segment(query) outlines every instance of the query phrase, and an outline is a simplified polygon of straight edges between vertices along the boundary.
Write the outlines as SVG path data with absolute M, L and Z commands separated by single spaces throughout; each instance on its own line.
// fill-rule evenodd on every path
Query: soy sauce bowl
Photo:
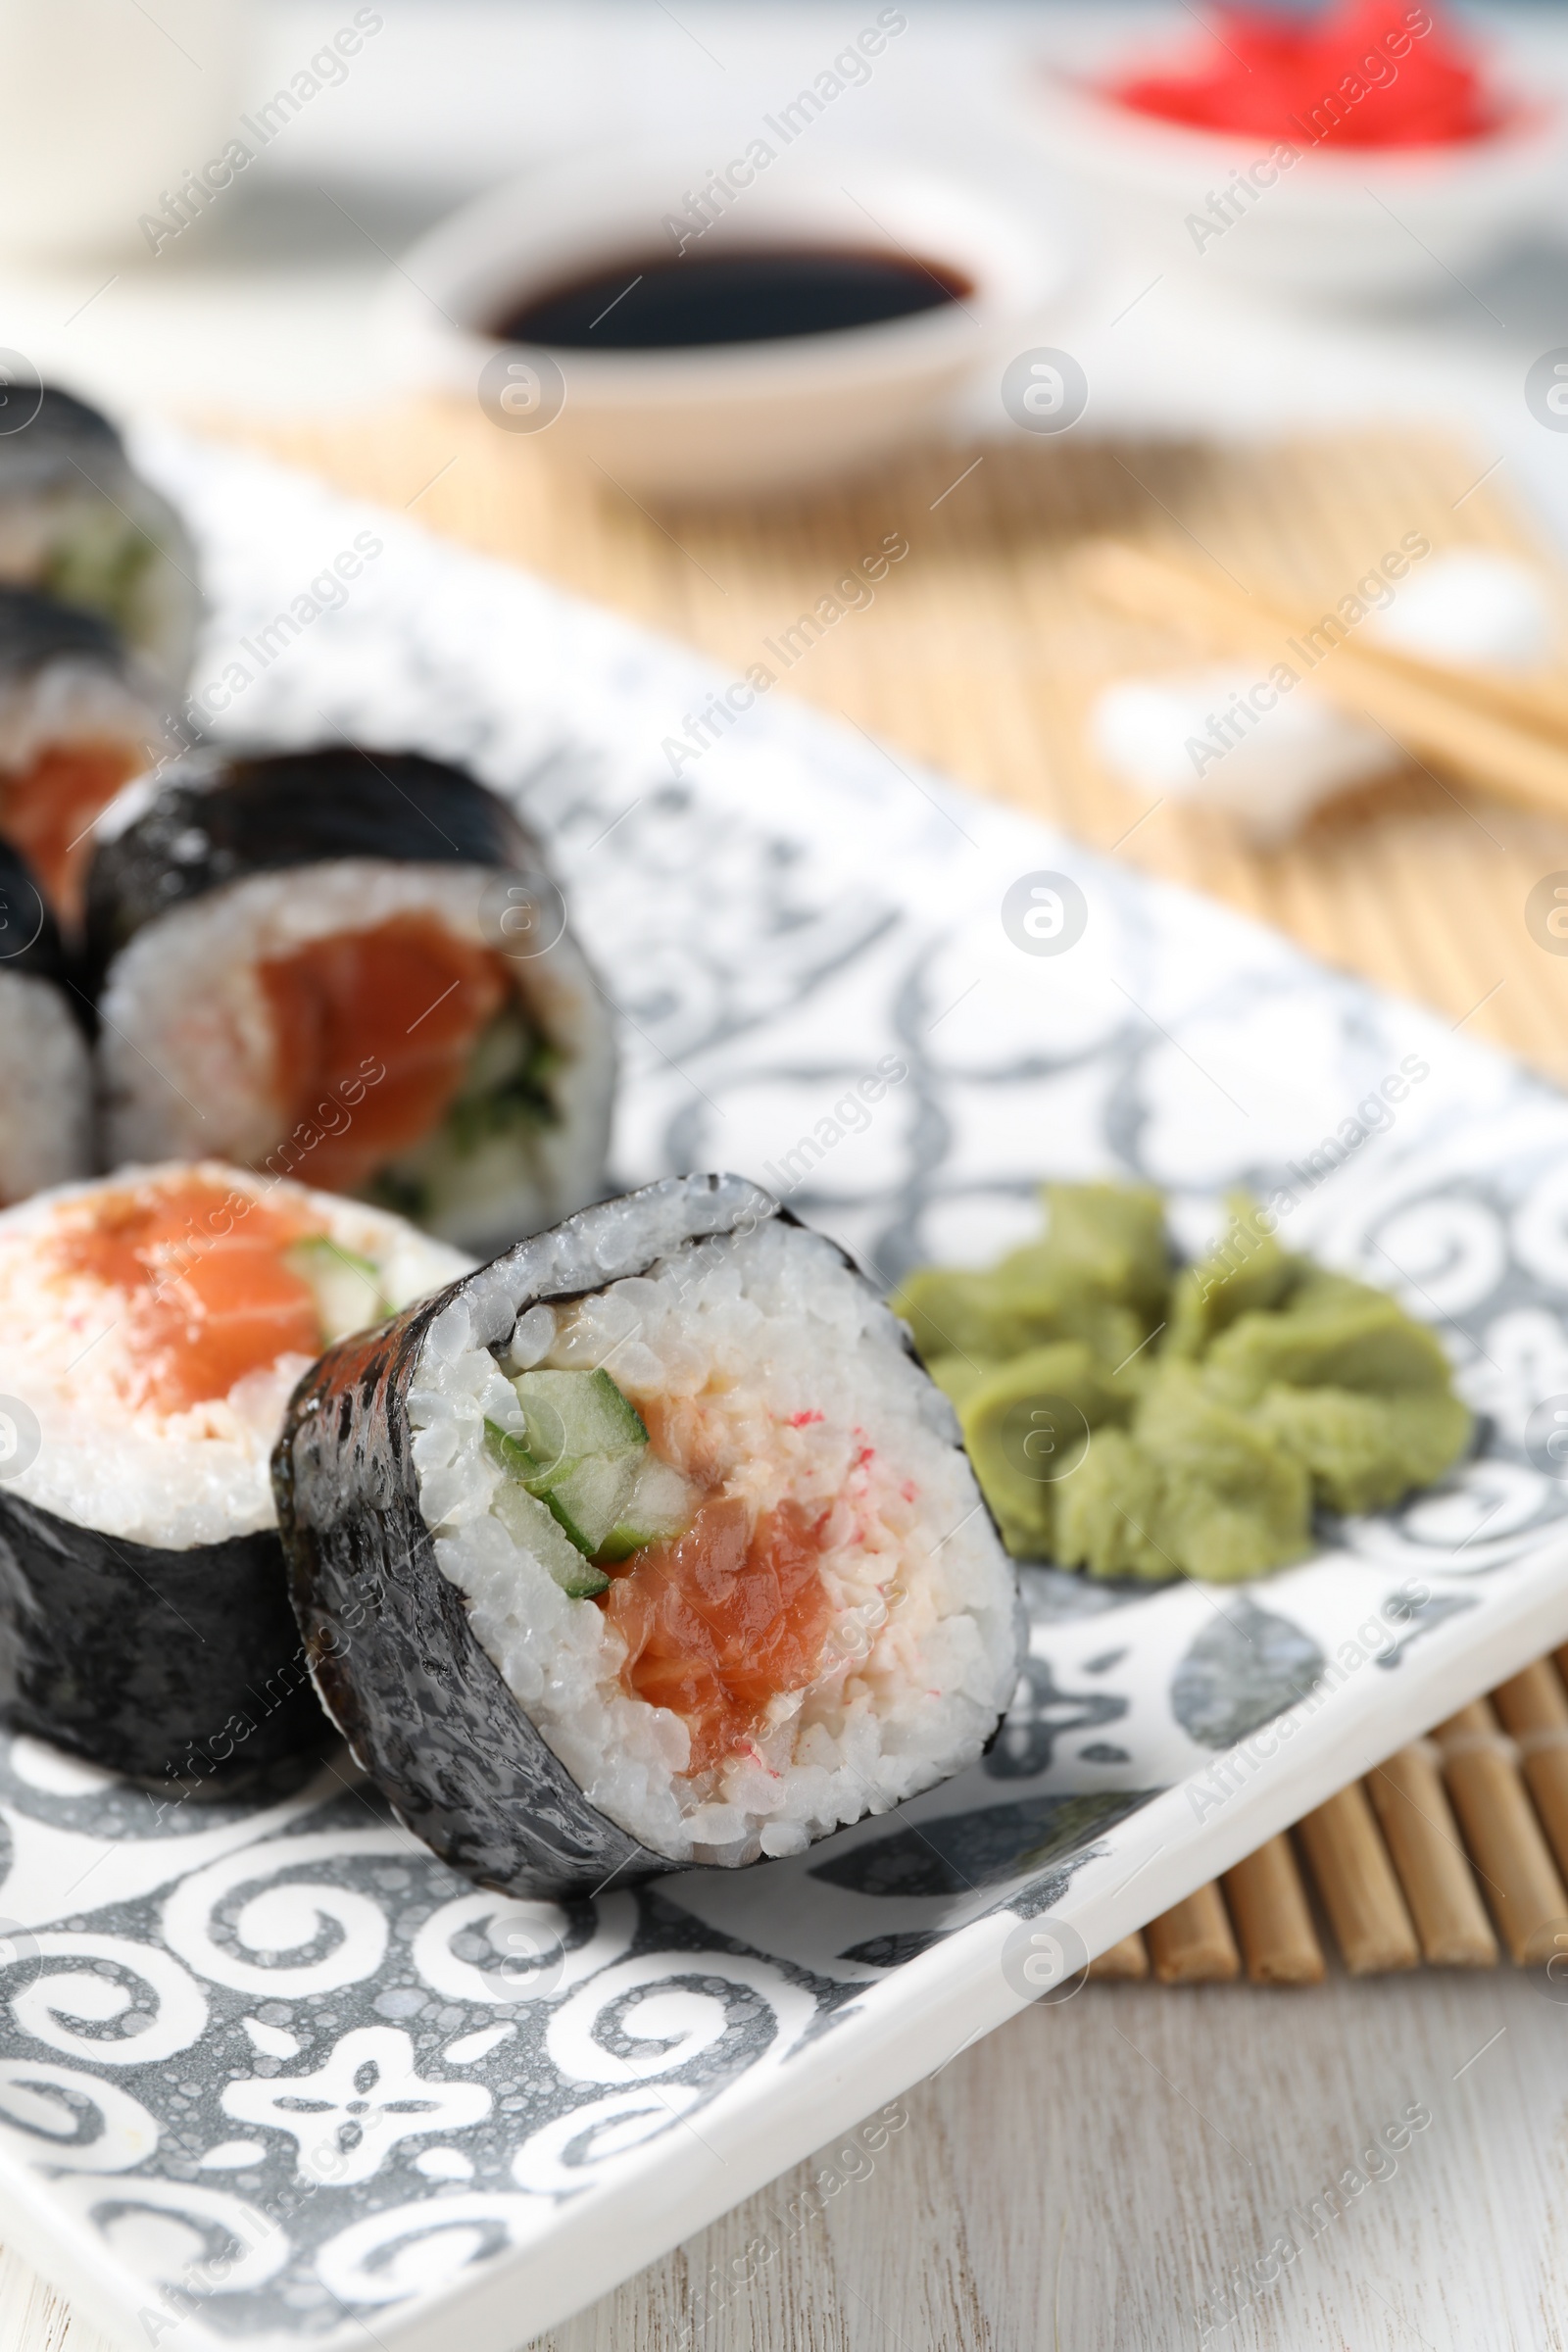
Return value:
M 494 424 L 638 493 L 708 500 L 785 489 L 864 469 L 902 445 L 938 435 L 964 387 L 988 363 L 1003 367 L 1028 339 L 1070 275 L 1066 256 L 1024 213 L 960 178 L 864 163 L 808 177 L 783 158 L 742 189 L 684 254 L 737 256 L 756 251 L 824 250 L 924 266 L 961 290 L 911 316 L 759 341 L 631 350 L 580 350 L 509 342 L 499 328 L 545 295 L 608 270 L 631 282 L 645 266 L 673 259 L 685 193 L 704 181 L 689 157 L 659 156 L 544 171 L 496 189 L 449 218 L 409 252 L 382 299 L 383 350 L 405 380 L 473 398 Z

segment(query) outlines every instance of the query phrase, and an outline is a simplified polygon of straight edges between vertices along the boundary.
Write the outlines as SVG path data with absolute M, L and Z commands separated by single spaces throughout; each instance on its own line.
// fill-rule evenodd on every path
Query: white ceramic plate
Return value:
M 992 1756 L 962 1779 L 799 1859 L 735 1874 L 689 1874 L 566 1912 L 487 1896 L 437 1866 L 340 1770 L 270 1805 L 169 1810 L 26 1740 L 0 1752 L 9 1868 L 0 1892 L 0 2226 L 126 2344 L 448 2346 L 501 2352 L 588 2302 L 1024 2005 L 1061 1952 L 1096 1951 L 1194 1888 L 1355 1773 L 1568 1632 L 1566 1492 L 1525 1457 L 1531 1408 L 1568 1387 L 1568 1108 L 1554 1093 L 1414 1010 L 1328 973 L 1219 908 L 1094 860 L 1060 837 L 955 792 L 774 694 L 695 761 L 668 748 L 719 681 L 687 654 L 259 465 L 164 440 L 146 453 L 200 529 L 220 606 L 200 675 L 227 682 L 226 728 L 286 742 L 341 730 L 473 761 L 552 832 L 587 941 L 623 1014 L 628 1069 L 616 1152 L 625 1178 L 722 1163 L 759 1175 L 818 1155 L 793 1200 L 891 1275 L 921 1252 L 988 1252 L 1027 1228 L 1036 1177 L 1136 1171 L 1166 1186 L 1195 1244 L 1228 1182 L 1297 1186 L 1287 1238 L 1395 1286 L 1443 1328 L 1487 1427 L 1483 1451 L 1447 1488 L 1396 1516 L 1326 1530 L 1323 1557 L 1239 1592 L 1184 1585 L 1137 1595 L 1027 1571 L 1035 1631 L 1021 1697 Z M 1039 873 L 1065 874 L 1082 894 L 1087 925 L 1067 953 L 1026 954 L 1004 928 L 1005 893 Z M 886 1055 L 906 1066 L 864 1130 L 832 1106 Z M 1355 1105 L 1401 1066 L 1417 1075 L 1382 1131 L 1354 1144 Z M 509 1988 L 487 1938 L 516 1927 L 542 1954 L 536 1977 Z M 319 582 L 356 537 L 365 566 L 334 612 Z M 1288 1176 L 1331 1135 L 1350 1148 L 1320 1183 Z

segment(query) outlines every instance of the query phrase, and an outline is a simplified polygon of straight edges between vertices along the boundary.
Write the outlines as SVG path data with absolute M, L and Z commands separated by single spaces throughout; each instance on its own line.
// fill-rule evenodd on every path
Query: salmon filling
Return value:
M 143 763 L 138 750 L 122 743 L 84 742 L 48 747 L 27 768 L 0 776 L 0 830 L 25 855 L 53 905 L 72 922 L 79 917 L 85 870 L 91 855 L 90 829 L 97 816 Z
M 427 914 L 402 913 L 365 930 L 318 938 L 257 967 L 273 1027 L 273 1087 L 289 1127 L 312 1114 L 323 1097 L 347 1086 L 358 1106 L 342 1131 L 323 1135 L 311 1153 L 311 1183 L 329 1192 L 364 1192 L 389 1163 L 418 1145 L 443 1124 L 456 1103 L 480 1037 L 513 999 L 512 976 L 504 957 L 464 939 Z M 379 1064 L 384 1073 L 366 1088 L 366 1072 Z
M 832 1606 L 820 1573 L 821 1538 L 828 1513 L 811 1514 L 790 1497 L 760 1516 L 754 1531 L 740 1497 L 705 1502 L 688 1530 L 674 1541 L 648 1546 L 612 1573 L 613 1582 L 598 1603 L 627 1644 L 620 1680 L 628 1694 L 680 1715 L 691 1736 L 690 1775 L 745 1748 L 774 1698 L 808 1687 L 818 1672 Z
M 307 1279 L 286 1261 L 289 1249 L 322 1228 L 298 1212 L 235 1195 L 219 1185 L 193 1176 L 169 1185 L 140 1184 L 94 1200 L 90 1222 L 63 1230 L 50 1245 L 55 1262 L 66 1275 L 86 1275 L 123 1298 L 129 1342 L 128 1402 L 174 1414 L 224 1396 L 247 1375 L 269 1369 L 287 1353 L 316 1356 L 322 1343 L 318 1298 Z

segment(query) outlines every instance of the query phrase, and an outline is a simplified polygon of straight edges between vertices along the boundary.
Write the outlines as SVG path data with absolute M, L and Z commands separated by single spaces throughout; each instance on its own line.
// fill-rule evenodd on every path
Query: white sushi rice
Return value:
M 8 1480 L 8 1490 L 71 1522 L 126 1540 L 175 1550 L 212 1543 L 275 1525 L 269 1462 L 289 1396 L 313 1358 L 292 1352 L 237 1383 L 226 1396 L 168 1415 L 128 1399 L 127 1298 L 87 1275 L 64 1273 L 41 1243 L 84 1222 L 93 1201 L 162 1178 L 201 1176 L 220 1191 L 303 1211 L 343 1250 L 376 1264 L 384 1298 L 400 1308 L 469 1270 L 469 1260 L 386 1212 L 209 1161 L 173 1168 L 130 1168 L 91 1183 L 60 1187 L 0 1214 L 0 1395 L 20 1400 L 38 1420 L 41 1440 L 35 1459 Z
M 137 763 L 153 757 L 168 736 L 150 699 L 104 663 L 76 656 L 64 656 L 51 661 L 37 670 L 0 684 L 0 769 L 18 772 L 29 768 L 45 751 L 64 745 L 105 744 L 122 746 Z
M 141 929 L 110 968 L 100 1048 L 110 1161 L 162 1158 L 214 1150 L 246 1164 L 265 1165 L 288 1138 L 289 1112 L 276 1099 L 272 1022 L 256 966 L 315 940 L 368 929 L 405 912 L 431 912 L 460 939 L 486 946 L 480 904 L 496 876 L 487 868 L 343 859 L 255 876 L 196 899 Z M 552 1084 L 560 1117 L 529 1131 L 524 1146 L 509 1135 L 476 1149 L 427 1222 L 431 1230 L 482 1255 L 579 1207 L 601 1189 L 613 1077 L 613 1043 L 608 1017 L 573 941 L 564 935 L 550 951 L 513 964 L 522 1010 L 563 1058 Z M 129 797 L 116 806 L 115 822 L 137 804 Z M 309 1179 L 309 1160 L 290 1171 Z
M 663 1455 L 760 1513 L 792 1496 L 814 1517 L 829 1512 L 820 1565 L 834 1612 L 815 1681 L 776 1699 L 747 1749 L 692 1775 L 687 1724 L 623 1688 L 624 1639 L 592 1601 L 568 1598 L 490 1507 L 506 1476 L 485 1451 L 484 1419 L 522 1431 L 517 1397 L 489 1348 L 476 1343 L 469 1297 L 454 1299 L 431 1325 L 408 1399 L 421 1505 L 441 1569 L 466 1595 L 475 1635 L 545 1740 L 597 1809 L 668 1860 L 730 1864 L 797 1852 L 830 1829 L 887 1809 L 972 1762 L 1011 1697 L 1017 1671 L 1015 1581 L 982 1502 L 947 1402 L 906 1355 L 896 1321 L 822 1238 L 769 1217 L 753 1231 L 702 1240 L 570 1306 L 534 1305 L 519 1319 L 509 1356 L 517 1367 L 605 1368 L 656 1427 Z
M 49 982 L 0 966 L 0 1206 L 24 1200 L 42 1189 L 84 1176 L 92 1166 L 91 1071 L 87 1045 L 64 996 Z

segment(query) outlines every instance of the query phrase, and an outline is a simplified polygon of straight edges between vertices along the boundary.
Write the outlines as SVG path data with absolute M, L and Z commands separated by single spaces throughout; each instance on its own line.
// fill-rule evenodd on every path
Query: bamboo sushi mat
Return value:
M 901 749 L 1140 866 L 1218 897 L 1282 929 L 1323 959 L 1418 999 L 1568 1082 L 1568 959 L 1539 952 L 1523 928 L 1524 899 L 1542 874 L 1568 865 L 1568 823 L 1519 812 L 1416 770 L 1328 816 L 1284 852 L 1251 852 L 1220 815 L 1124 789 L 1098 767 L 1084 741 L 1084 711 L 1109 679 L 1193 659 L 1161 632 L 1092 607 L 1070 577 L 1077 543 L 1106 530 L 1212 554 L 1234 573 L 1317 612 L 1411 528 L 1441 548 L 1483 545 L 1542 555 L 1510 502 L 1495 452 L 1411 431 L 1228 451 L 1176 445 L 997 446 L 927 451 L 845 491 L 755 507 L 644 508 L 597 472 L 577 478 L 551 465 L 539 441 L 501 433 L 464 404 L 431 404 L 244 432 L 252 444 L 700 648 L 735 676 L 759 659 L 782 666 L 763 647 L 896 533 L 910 551 L 790 669 L 780 685 Z
M 1568 960 L 1538 950 L 1524 926 L 1525 898 L 1542 875 L 1568 864 L 1568 821 L 1528 815 L 1417 768 L 1325 814 L 1285 850 L 1250 850 L 1219 814 L 1125 789 L 1099 768 L 1084 737 L 1087 708 L 1109 680 L 1192 659 L 1159 630 L 1102 612 L 1076 587 L 1072 561 L 1083 539 L 1107 532 L 1208 553 L 1234 574 L 1312 612 L 1332 603 L 1408 530 L 1424 531 L 1437 549 L 1488 546 L 1542 559 L 1491 451 L 1409 430 L 1230 450 L 1172 444 L 932 448 L 846 489 L 756 506 L 645 507 L 600 472 L 578 477 L 553 466 L 542 443 L 500 433 L 466 404 L 429 402 L 343 419 L 230 429 L 234 436 L 698 647 L 733 674 L 774 657 L 765 645 L 853 572 L 843 614 L 789 669 L 783 685 L 879 739 L 1151 871 L 1213 895 L 1283 930 L 1323 959 L 1437 1007 L 1454 1022 L 1568 1083 Z M 1419 1966 L 1568 1961 L 1568 1687 L 1550 1659 L 1445 1725 L 1094 1965 L 1099 1976 L 1312 1984 L 1332 1947 L 1352 1975 Z M 904 541 L 907 549 L 870 589 L 864 561 Z

